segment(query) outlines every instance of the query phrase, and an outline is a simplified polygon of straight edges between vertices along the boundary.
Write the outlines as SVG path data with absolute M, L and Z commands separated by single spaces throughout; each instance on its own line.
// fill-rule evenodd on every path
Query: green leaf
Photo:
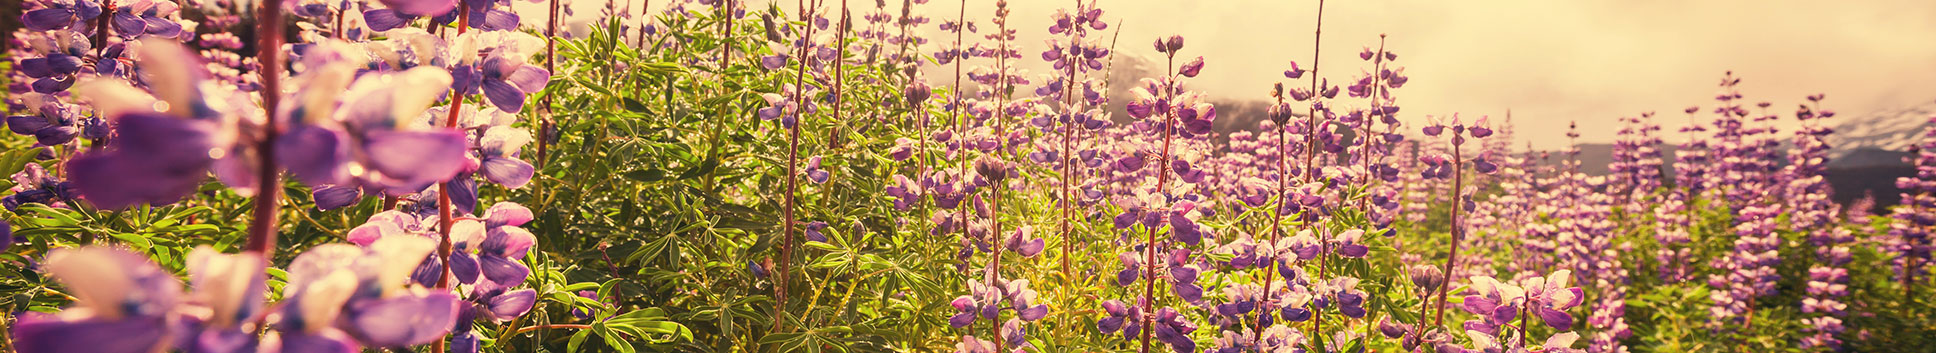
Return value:
M 626 110 L 637 113 L 650 113 L 649 107 L 642 102 L 636 99 L 628 97 L 622 98 L 622 104 Z
M 683 180 L 695 178 L 702 175 L 706 175 L 716 169 L 720 162 L 717 157 L 711 157 L 699 165 L 684 172 L 679 175 L 679 179 Z
M 587 81 L 586 77 L 574 76 L 571 79 L 580 86 L 591 90 L 605 96 L 614 96 L 615 94 L 607 87 Z
M 44 226 L 79 226 L 80 222 L 74 213 L 75 211 L 67 209 L 55 209 L 39 203 L 30 203 L 19 206 L 18 208 L 21 213 L 29 213 L 47 216 L 49 218 L 29 218 L 29 221 Z
M 656 182 L 665 179 L 667 173 L 664 169 L 652 168 L 654 169 L 637 170 L 626 172 L 622 174 L 626 178 L 642 182 Z
M 591 331 L 589 330 L 580 330 L 573 334 L 570 339 L 567 346 L 567 352 L 578 352 L 582 344 L 589 338 Z
M 138 250 L 146 250 L 153 247 L 153 243 L 145 236 L 137 234 L 115 232 L 108 234 L 112 237 L 131 244 Z

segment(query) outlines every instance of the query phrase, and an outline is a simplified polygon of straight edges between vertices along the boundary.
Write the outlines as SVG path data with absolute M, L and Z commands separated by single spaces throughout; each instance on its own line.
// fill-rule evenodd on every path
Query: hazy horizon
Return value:
M 1356 56 L 1362 47 L 1376 47 L 1381 33 L 1412 81 L 1394 93 L 1406 122 L 1423 122 L 1426 115 L 1493 116 L 1496 123 L 1510 109 L 1517 132 L 1515 146 L 1530 142 L 1538 150 L 1564 146 L 1568 121 L 1579 121 L 1583 143 L 1609 143 L 1620 126 L 1616 118 L 1654 110 L 1669 142 L 1681 140 L 1675 129 L 1687 121 L 1681 110 L 1691 105 L 1710 106 L 1721 74 L 1730 70 L 1743 79 L 1740 88 L 1749 102 L 1775 102 L 1770 112 L 1788 115 L 1806 94 L 1827 93 L 1826 107 L 1848 117 L 1936 101 L 1936 67 L 1936 22 L 1936 2 L 1900 0 L 1859 2 L 1767 1 L 1577 1 L 1493 0 L 1453 3 L 1395 0 L 1325 2 L 1321 74 L 1335 82 L 1349 80 L 1370 67 Z M 1209 65 L 1190 85 L 1220 100 L 1264 100 L 1272 83 L 1289 81 L 1280 74 L 1293 60 L 1310 69 L 1316 1 L 1103 1 L 1098 2 L 1111 26 L 1104 35 L 1120 33 L 1119 54 L 1154 56 L 1147 42 L 1173 33 L 1188 38 L 1183 56 L 1205 56 Z M 1034 54 L 1042 51 L 1049 15 L 1075 3 L 1051 0 L 1009 2 L 1025 62 L 1042 72 Z M 938 24 L 952 19 L 961 1 L 933 0 L 915 8 L 932 19 L 921 28 L 933 37 L 923 51 L 931 53 L 953 39 L 939 37 Z M 967 14 L 987 32 L 995 1 L 970 1 Z M 574 2 L 578 17 L 596 14 L 605 1 Z M 875 11 L 875 1 L 851 0 L 856 17 Z M 900 1 L 886 1 L 889 12 L 898 13 Z M 782 10 L 794 11 L 794 1 L 779 1 Z M 826 8 L 837 9 L 841 1 L 824 0 Z M 748 9 L 764 8 L 766 1 L 754 1 Z

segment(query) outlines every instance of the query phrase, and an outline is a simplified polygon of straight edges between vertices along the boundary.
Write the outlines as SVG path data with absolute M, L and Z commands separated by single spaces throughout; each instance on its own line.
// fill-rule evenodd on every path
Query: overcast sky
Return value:
M 1563 147 L 1568 120 L 1580 121 L 1584 142 L 1612 141 L 1619 117 L 1658 110 L 1669 132 L 1686 120 L 1680 109 L 1697 104 L 1710 104 L 1723 71 L 1732 70 L 1743 79 L 1741 89 L 1751 102 L 1770 100 L 1785 114 L 1807 94 L 1828 93 L 1827 107 L 1843 114 L 1858 114 L 1936 101 L 1936 0 L 1809 1 L 1793 0 L 1568 0 L 1356 0 L 1325 3 L 1322 72 L 1334 81 L 1346 80 L 1370 66 L 1355 57 L 1363 46 L 1377 46 L 1378 34 L 1389 34 L 1387 45 L 1412 79 L 1395 93 L 1407 121 L 1422 121 L 1424 114 L 1502 115 L 1510 108 L 1521 140 L 1541 149 Z M 1121 30 L 1120 54 L 1153 55 L 1149 41 L 1176 33 L 1187 37 L 1185 56 L 1205 55 L 1209 64 L 1192 87 L 1226 99 L 1267 99 L 1267 91 L 1292 59 L 1309 68 L 1317 1 L 1209 0 L 1099 0 L 1112 31 Z M 1052 12 L 1072 5 L 1073 0 L 1011 0 L 1025 58 L 1040 52 Z M 934 0 L 916 9 L 934 18 L 927 30 L 953 17 L 960 0 Z M 993 12 L 993 1 L 969 0 L 968 17 L 984 25 Z M 579 15 L 595 13 L 605 2 L 578 0 Z M 875 1 L 851 0 L 858 16 L 873 8 Z M 795 1 L 781 1 L 782 7 L 792 12 Z M 900 1 L 887 1 L 896 13 Z M 842 0 L 825 0 L 835 8 Z

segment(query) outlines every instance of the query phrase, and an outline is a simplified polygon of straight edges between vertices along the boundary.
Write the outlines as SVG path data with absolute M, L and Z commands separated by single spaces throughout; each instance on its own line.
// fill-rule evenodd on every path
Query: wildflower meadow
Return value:
M 1012 0 L 646 0 L 587 14 L 560 0 L 17 0 L 0 68 L 7 87 L 0 187 L 0 349 L 24 353 L 273 352 L 1278 352 L 1936 352 L 1936 277 L 1929 272 L 1936 220 L 1936 132 L 1918 119 L 1895 204 L 1840 201 L 1829 177 L 1838 123 L 1836 91 L 1796 97 L 1743 95 L 1765 77 L 1714 70 L 1712 92 L 1622 116 L 1539 117 L 1616 123 L 1609 160 L 1583 159 L 1581 146 L 1532 150 L 1507 112 L 1415 112 L 1407 107 L 1410 58 L 1400 36 L 1344 37 L 1325 30 L 1378 24 L 1326 21 L 1324 0 L 1297 0 L 1294 16 L 1317 26 L 1257 36 L 1309 59 L 1239 68 L 1180 35 L 1131 38 L 1111 14 L 1111 6 L 1190 6 L 1162 1 L 1056 0 L 1052 16 L 1016 16 Z M 1199 81 L 1212 70 L 1272 77 L 1276 85 L 1210 92 Z M 1294 48 L 1271 42 L 1291 35 L 1317 44 Z

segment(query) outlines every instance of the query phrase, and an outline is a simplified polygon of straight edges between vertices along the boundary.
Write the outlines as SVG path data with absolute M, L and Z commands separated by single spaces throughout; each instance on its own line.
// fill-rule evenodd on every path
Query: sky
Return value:
M 1334 82 L 1351 79 L 1371 66 L 1355 57 L 1364 46 L 1377 47 L 1380 33 L 1411 81 L 1393 93 L 1407 122 L 1423 122 L 1426 115 L 1492 116 L 1496 124 L 1510 109 L 1518 140 L 1543 150 L 1564 147 L 1567 124 L 1578 120 L 1583 142 L 1611 142 L 1620 126 L 1617 118 L 1656 110 L 1671 143 L 1682 139 L 1671 131 L 1689 120 L 1680 110 L 1691 105 L 1711 106 L 1722 74 L 1730 70 L 1743 79 L 1740 88 L 1750 102 L 1776 102 L 1774 112 L 1787 114 L 1809 94 L 1827 93 L 1825 107 L 1846 116 L 1936 102 L 1936 0 L 1809 1 L 1789 0 L 1578 0 L 1359 0 L 1326 2 L 1319 72 Z M 1288 81 L 1280 74 L 1293 60 L 1310 69 L 1318 0 L 1098 0 L 1112 31 L 1120 31 L 1119 54 L 1155 56 L 1148 42 L 1171 34 L 1187 37 L 1184 57 L 1205 56 L 1208 66 L 1190 85 L 1220 99 L 1267 99 L 1271 84 Z M 1051 14 L 1076 0 L 1017 0 L 1009 2 L 1026 59 L 1042 50 Z M 947 42 L 934 27 L 953 17 L 961 0 L 933 0 L 916 8 L 933 19 L 925 28 L 936 37 L 930 45 Z M 986 25 L 994 10 L 994 1 L 968 0 L 968 18 Z M 575 1 L 578 14 L 596 13 L 604 1 Z M 876 1 L 851 0 L 858 16 L 872 10 Z M 792 12 L 796 1 L 780 1 L 782 8 Z M 887 1 L 890 10 L 898 13 L 899 1 Z M 842 0 L 824 0 L 832 8 Z

